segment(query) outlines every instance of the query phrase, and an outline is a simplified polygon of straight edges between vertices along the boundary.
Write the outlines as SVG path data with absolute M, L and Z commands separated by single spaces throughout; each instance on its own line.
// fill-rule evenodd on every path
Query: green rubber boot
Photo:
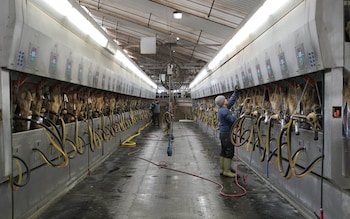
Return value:
M 224 168 L 223 175 L 227 177 L 235 177 L 236 175 L 235 173 L 231 172 L 231 165 L 232 159 L 228 158 L 224 158 Z

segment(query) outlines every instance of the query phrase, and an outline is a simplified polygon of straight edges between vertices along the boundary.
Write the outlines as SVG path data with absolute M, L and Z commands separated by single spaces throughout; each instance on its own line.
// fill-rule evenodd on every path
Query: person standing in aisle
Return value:
M 159 126 L 160 124 L 159 118 L 160 116 L 160 107 L 159 102 L 157 99 L 153 104 L 152 108 L 153 116 L 153 125 L 156 126 L 156 125 Z
M 223 95 L 216 96 L 215 101 L 216 105 L 219 107 L 218 112 L 219 126 L 221 147 L 220 158 L 220 174 L 229 177 L 234 177 L 237 175 L 231 171 L 231 165 L 232 159 L 234 155 L 234 146 L 230 139 L 230 135 L 231 127 L 236 120 L 236 116 L 231 113 L 230 109 L 234 104 L 237 98 L 237 93 L 235 90 L 228 101 Z

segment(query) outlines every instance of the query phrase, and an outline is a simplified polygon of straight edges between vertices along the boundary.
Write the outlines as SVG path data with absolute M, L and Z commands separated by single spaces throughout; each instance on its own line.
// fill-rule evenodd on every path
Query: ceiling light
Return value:
M 100 45 L 103 47 L 107 47 L 108 40 L 105 35 L 90 22 L 85 14 L 83 14 L 74 7 L 77 7 L 73 5 L 68 1 L 58 1 L 46 0 L 47 5 L 48 4 L 55 10 L 63 16 L 65 17 L 77 27 L 87 35 L 91 37 L 94 40 Z
M 287 1 L 273 0 L 267 0 L 249 19 L 240 29 L 226 44 L 219 52 L 211 61 L 208 65 L 209 70 L 215 70 L 219 65 L 223 63 L 223 61 L 233 54 L 240 45 L 248 38 L 250 34 L 255 32 L 258 28 L 262 26 L 266 23 L 270 16 L 272 16 L 286 4 L 292 0 Z
M 178 11 L 174 11 L 173 14 L 173 18 L 176 19 L 182 19 L 182 12 Z

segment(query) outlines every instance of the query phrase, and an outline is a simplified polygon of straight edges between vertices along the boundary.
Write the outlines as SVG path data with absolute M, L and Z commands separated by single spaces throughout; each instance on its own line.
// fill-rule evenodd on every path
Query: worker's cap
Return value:
M 225 98 L 226 100 L 225 96 L 221 95 L 220 95 L 216 97 L 215 100 L 215 104 L 220 107 L 224 104 Z

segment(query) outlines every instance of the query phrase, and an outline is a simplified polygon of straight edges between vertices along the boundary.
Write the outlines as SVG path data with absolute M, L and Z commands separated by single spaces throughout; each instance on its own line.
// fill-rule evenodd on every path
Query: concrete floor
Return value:
M 223 193 L 239 195 L 244 191 L 238 187 L 234 179 L 221 176 L 218 173 L 219 156 L 220 146 L 194 123 L 186 122 L 175 122 L 173 130 L 175 139 L 172 143 L 172 156 L 167 156 L 168 138 L 159 127 L 150 126 L 141 132 L 141 135 L 133 139 L 137 143 L 136 147 L 121 147 L 104 162 L 100 167 L 96 169 L 84 180 L 75 187 L 39 217 L 41 219 L 95 219 L 99 218 L 110 219 L 142 218 L 147 219 L 201 219 L 206 218 L 229 219 L 281 219 L 295 219 L 306 218 L 256 175 L 250 172 L 242 162 L 233 162 L 232 167 L 237 165 L 239 174 L 238 183 L 247 190 L 247 194 L 241 197 L 226 197 L 220 194 L 220 188 L 216 183 L 223 184 Z M 190 173 L 188 174 L 159 167 L 165 165 L 169 168 Z M 131 157 L 127 154 L 136 150 L 140 150 Z M 243 179 L 248 176 L 245 183 Z M 209 180 L 206 180 L 199 177 L 204 177 Z

